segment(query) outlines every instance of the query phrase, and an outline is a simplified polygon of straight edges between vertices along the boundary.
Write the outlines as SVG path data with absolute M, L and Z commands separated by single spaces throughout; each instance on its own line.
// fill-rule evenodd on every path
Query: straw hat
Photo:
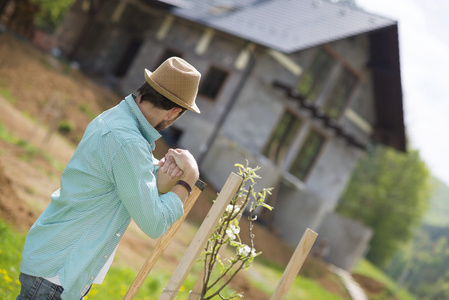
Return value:
M 148 84 L 154 88 L 158 92 L 170 100 L 183 107 L 197 113 L 201 113 L 195 102 L 201 75 L 195 68 L 184 60 L 178 57 L 171 57 L 164 61 L 153 73 L 146 69 L 145 70 L 145 77 Z

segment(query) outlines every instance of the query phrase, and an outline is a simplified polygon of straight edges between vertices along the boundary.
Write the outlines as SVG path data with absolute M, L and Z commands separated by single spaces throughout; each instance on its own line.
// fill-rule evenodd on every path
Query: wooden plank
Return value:
M 299 243 L 286 268 L 281 279 L 278 284 L 275 290 L 270 299 L 271 300 L 281 300 L 285 298 L 293 282 L 301 268 L 311 249 L 318 235 L 317 233 L 308 228 L 307 228 Z
M 185 280 L 191 269 L 201 253 L 207 241 L 214 230 L 219 220 L 232 198 L 238 190 L 243 180 L 240 176 L 234 173 L 231 173 L 214 203 L 208 213 L 193 240 L 189 246 L 168 283 L 159 298 L 159 300 L 170 300 L 174 299 L 181 286 Z
M 168 246 L 170 242 L 195 203 L 200 194 L 205 188 L 206 184 L 200 180 L 198 180 L 192 190 L 191 194 L 186 200 L 184 206 L 184 212 L 183 216 L 170 226 L 166 233 L 160 237 L 155 247 L 145 262 L 131 286 L 126 294 L 123 299 L 128 300 L 134 299 L 135 296 L 146 278 L 160 256 L 165 250 Z
M 203 286 L 204 268 L 202 268 L 199 274 L 196 282 L 189 294 L 188 300 L 199 300 Z M 236 205 L 240 206 L 243 205 L 245 198 L 241 197 L 237 201 Z M 226 248 L 227 247 L 222 247 L 219 252 L 218 255 L 222 257 Z M 238 221 L 240 220 L 242 216 L 243 210 L 242 211 L 239 215 L 237 215 L 235 219 Z

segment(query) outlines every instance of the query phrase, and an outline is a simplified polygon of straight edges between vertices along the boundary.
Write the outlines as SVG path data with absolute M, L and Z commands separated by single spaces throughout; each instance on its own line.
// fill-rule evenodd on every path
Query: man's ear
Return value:
M 176 119 L 179 115 L 181 113 L 182 109 L 178 107 L 173 107 L 175 108 L 170 109 L 165 119 L 169 121 L 173 119 Z

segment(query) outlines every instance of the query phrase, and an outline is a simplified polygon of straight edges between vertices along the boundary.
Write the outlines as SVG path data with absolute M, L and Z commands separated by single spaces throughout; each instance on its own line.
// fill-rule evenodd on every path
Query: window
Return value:
M 305 179 L 313 165 L 319 153 L 324 141 L 324 137 L 315 130 L 310 130 L 301 148 L 289 171 L 292 175 L 296 176 L 299 180 L 305 180 Z
M 143 42 L 143 40 L 139 39 L 132 39 L 128 44 L 126 49 L 125 51 L 122 55 L 116 66 L 114 71 L 114 75 L 121 77 L 125 75 L 127 71 L 139 50 Z
M 228 75 L 228 73 L 215 67 L 211 67 L 208 72 L 203 81 L 200 88 L 199 93 L 200 94 L 209 98 L 214 99 L 216 98 L 226 79 Z
M 287 153 L 296 135 L 301 124 L 301 121 L 294 115 L 290 112 L 286 111 L 275 129 L 269 142 L 266 146 L 263 153 L 267 157 L 272 161 L 277 164 L 281 164 Z
M 326 51 L 320 47 L 311 65 L 308 69 L 303 75 L 297 87 L 299 93 L 306 98 L 311 101 L 315 101 L 320 92 L 324 85 L 332 67 L 335 63 L 335 59 Z
M 84 43 L 84 47 L 88 50 L 95 50 L 95 49 L 99 42 L 105 26 L 103 24 L 99 23 L 94 23 L 91 28 L 92 29 L 88 30 L 83 40 Z
M 334 85 L 327 98 L 322 108 L 325 113 L 329 116 L 334 119 L 339 117 L 343 111 L 348 101 L 350 95 L 356 84 L 358 80 L 354 74 L 348 70 L 344 68 L 338 79 Z

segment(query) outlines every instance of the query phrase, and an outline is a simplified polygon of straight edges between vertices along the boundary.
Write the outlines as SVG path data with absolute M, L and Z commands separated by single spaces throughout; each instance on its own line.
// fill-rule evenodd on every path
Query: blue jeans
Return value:
M 19 277 L 21 284 L 21 290 L 19 295 L 16 300 L 61 300 L 61 294 L 64 289 L 60 286 L 53 283 L 45 279 L 40 277 L 36 277 L 21 273 Z M 88 290 L 83 297 L 86 296 L 89 291 Z

